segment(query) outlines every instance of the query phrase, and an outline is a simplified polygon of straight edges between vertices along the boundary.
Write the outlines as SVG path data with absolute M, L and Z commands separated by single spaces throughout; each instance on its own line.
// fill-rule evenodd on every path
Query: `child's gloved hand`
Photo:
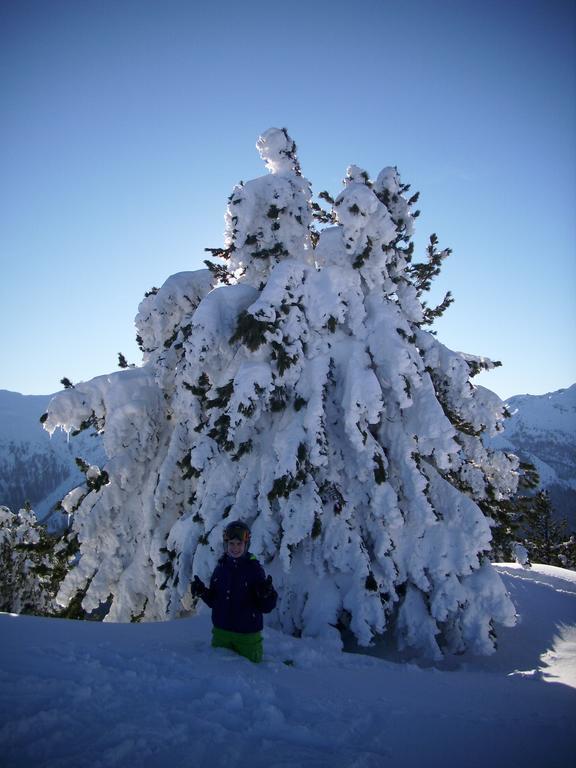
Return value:
M 193 597 L 197 597 L 201 598 L 206 593 L 207 589 L 205 585 L 197 575 L 192 582 L 191 587 L 191 593 Z
M 257 585 L 256 591 L 257 597 L 261 599 L 265 599 L 271 596 L 275 592 L 271 576 L 269 575 L 266 580 L 261 583 Z

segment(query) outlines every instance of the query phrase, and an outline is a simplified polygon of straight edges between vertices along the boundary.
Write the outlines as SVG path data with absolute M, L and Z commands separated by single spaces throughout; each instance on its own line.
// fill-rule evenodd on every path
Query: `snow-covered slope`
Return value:
M 543 486 L 549 490 L 556 514 L 567 517 L 572 529 L 576 531 L 576 383 L 569 388 L 539 396 L 527 395 L 515 396 L 506 401 L 512 417 L 506 422 L 503 435 L 493 440 L 498 447 L 511 450 L 522 458 L 531 462 L 536 466 Z
M 45 412 L 52 395 L 28 396 L 0 389 L 0 505 L 4 505 L 17 512 L 27 500 L 31 502 L 38 519 L 43 519 L 60 499 L 73 487 L 83 481 L 83 476 L 75 464 L 75 457 L 80 456 L 90 463 L 102 463 L 104 457 L 100 439 L 86 432 L 69 440 L 63 432 L 57 431 L 51 439 L 40 423 L 40 417 Z
M 576 573 L 548 566 L 535 566 L 528 572 L 515 565 L 497 565 L 521 616 L 517 627 L 501 631 L 498 653 L 488 658 L 457 657 L 429 669 L 361 654 L 342 653 L 336 641 L 296 639 L 268 630 L 265 634 L 265 662 L 257 666 L 225 650 L 209 648 L 210 621 L 207 615 L 164 623 L 107 624 L 0 615 L 0 751 L 2 764 L 14 768 L 113 768 L 183 766 L 274 768 L 414 768 L 479 767 L 565 768 L 574 756 L 576 699 Z

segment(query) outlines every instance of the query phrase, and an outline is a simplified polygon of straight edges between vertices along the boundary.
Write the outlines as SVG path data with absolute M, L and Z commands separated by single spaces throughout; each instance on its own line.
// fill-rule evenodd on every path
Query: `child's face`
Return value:
M 236 558 L 240 557 L 244 554 L 245 550 L 245 543 L 237 539 L 232 539 L 227 542 L 227 552 L 231 557 Z

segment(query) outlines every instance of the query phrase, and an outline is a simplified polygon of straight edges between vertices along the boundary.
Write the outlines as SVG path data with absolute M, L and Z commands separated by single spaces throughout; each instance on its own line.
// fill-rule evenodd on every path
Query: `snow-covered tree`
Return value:
M 0 611 L 44 615 L 52 615 L 57 609 L 54 599 L 60 582 L 67 571 L 69 548 L 59 537 L 49 535 L 43 526 L 38 522 L 32 508 L 27 504 L 17 513 L 12 513 L 8 507 L 0 506 Z
M 427 328 L 452 300 L 449 294 L 437 309 L 426 306 L 425 296 L 448 251 L 439 252 L 433 235 L 423 264 L 412 263 L 416 195 L 410 198 L 395 168 L 385 168 L 373 182 L 366 171 L 351 165 L 342 190 L 328 213 L 312 202 L 309 182 L 301 175 L 294 144 L 285 130 L 269 129 L 256 144 L 271 173 L 235 188 L 229 200 L 225 248 L 211 250 L 226 261 L 199 272 L 177 274 L 143 300 L 136 318 L 144 365 L 98 378 L 60 393 L 50 404 L 45 427 L 73 430 L 92 423 L 102 428 L 109 461 L 104 470 L 93 470 L 99 485 L 75 490 L 64 500 L 82 549 L 78 564 L 65 581 L 59 597 L 64 603 L 85 588 L 84 606 L 88 611 L 111 599 L 109 620 L 160 619 L 194 608 L 188 590 L 193 575 L 207 578 L 220 552 L 223 527 L 232 519 L 243 519 L 252 527 L 252 549 L 274 574 L 280 597 L 274 620 L 288 633 L 322 634 L 335 625 L 347 625 L 362 645 L 388 630 L 395 633 L 399 647 L 438 659 L 444 649 L 490 653 L 494 646 L 494 623 L 513 624 L 515 610 L 488 558 L 492 524 L 478 505 L 487 499 L 506 499 L 517 487 L 517 459 L 485 447 L 482 438 L 499 430 L 505 407 L 495 394 L 470 382 L 473 375 L 494 365 L 488 360 L 450 351 Z M 316 231 L 313 216 L 334 225 Z
M 201 299 L 212 286 L 209 270 L 173 274 L 162 287 L 147 294 L 140 306 L 136 321 L 144 362 L 141 367 L 125 369 L 66 389 L 54 398 L 43 420 L 45 428 L 52 431 L 60 424 L 72 432 L 92 427 L 103 431 L 104 448 L 109 459 L 105 469 L 94 466 L 86 467 L 86 483 L 68 493 L 62 502 L 63 509 L 73 518 L 73 527 L 81 546 L 81 558 L 62 585 L 59 599 L 64 606 L 84 591 L 83 606 L 88 613 L 113 600 L 107 617 L 112 620 L 158 619 L 166 615 L 166 594 L 162 588 L 165 582 L 166 538 L 171 526 L 187 509 L 192 490 L 183 473 L 192 439 L 189 419 L 175 419 L 172 403 L 190 393 L 178 391 L 176 380 L 182 362 L 183 342 L 189 332 L 189 320 Z

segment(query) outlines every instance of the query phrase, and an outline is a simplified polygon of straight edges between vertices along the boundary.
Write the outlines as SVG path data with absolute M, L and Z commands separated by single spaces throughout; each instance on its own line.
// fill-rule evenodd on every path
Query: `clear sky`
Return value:
M 347 166 L 353 162 L 375 175 L 386 165 L 397 165 L 404 180 L 421 193 L 416 245 L 422 255 L 429 234 L 437 232 L 441 246 L 454 249 L 435 290 L 438 301 L 450 289 L 457 300 L 436 327 L 440 340 L 453 349 L 501 360 L 504 367 L 475 379 L 504 397 L 522 393 L 541 394 L 576 382 L 576 3 L 570 0 L 292 0 L 283 4 L 260 0 L 201 2 L 174 0 L 0 0 L 0 388 L 36 395 L 58 391 L 63 375 L 77 381 L 116 370 L 120 350 L 131 362 L 140 362 L 133 321 L 143 294 L 176 272 L 203 267 L 204 247 L 221 247 L 225 204 L 234 184 L 266 173 L 254 145 L 259 133 L 272 126 L 287 128 L 299 146 L 300 163 L 316 194 L 325 189 L 337 195 Z

